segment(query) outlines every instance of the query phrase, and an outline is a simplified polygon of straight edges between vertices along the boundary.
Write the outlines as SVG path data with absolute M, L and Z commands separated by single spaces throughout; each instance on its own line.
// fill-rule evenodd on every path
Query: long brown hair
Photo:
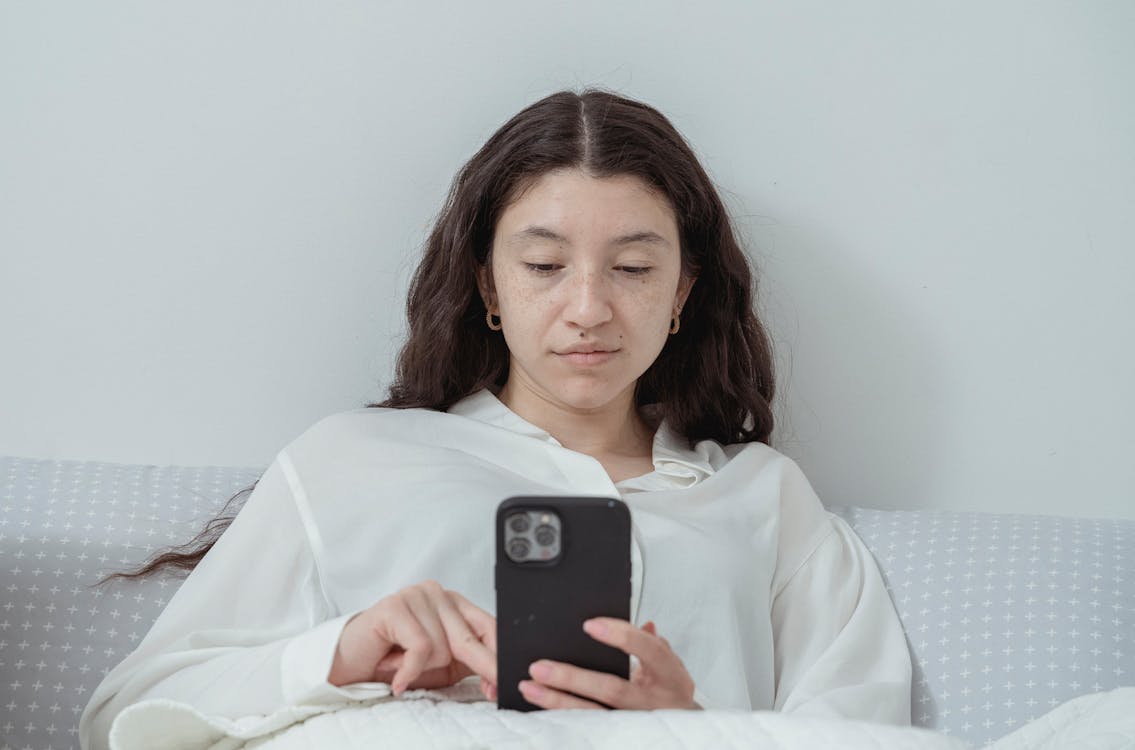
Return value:
M 500 127 L 457 174 L 424 249 L 424 257 L 413 276 L 407 300 L 408 338 L 398 356 L 395 377 L 386 400 L 367 407 L 423 408 L 441 411 L 484 387 L 504 385 L 509 373 L 509 353 L 503 336 L 485 326 L 485 308 L 476 283 L 478 269 L 486 265 L 497 220 L 510 202 L 539 176 L 556 169 L 580 168 L 597 177 L 633 174 L 669 200 L 679 225 L 683 271 L 697 280 L 683 309 L 680 331 L 669 338 L 657 359 L 636 383 L 636 404 L 659 403 L 662 417 L 691 443 L 710 438 L 724 444 L 769 440 L 773 427 L 774 370 L 770 341 L 753 308 L 754 279 L 716 189 L 687 143 L 663 114 L 642 103 L 602 90 L 588 89 L 580 93 L 561 91 L 530 105 Z M 106 578 L 142 578 L 163 569 L 188 573 L 196 566 L 236 516 L 228 509 L 241 495 L 254 489 L 255 483 L 230 499 L 224 510 L 193 541 L 162 553 L 134 573 L 116 573 Z

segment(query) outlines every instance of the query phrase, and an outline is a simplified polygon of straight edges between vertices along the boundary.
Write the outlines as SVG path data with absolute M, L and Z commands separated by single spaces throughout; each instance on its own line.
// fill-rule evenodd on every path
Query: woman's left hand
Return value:
M 657 635 L 653 622 L 648 622 L 640 629 L 627 621 L 614 618 L 598 617 L 586 622 L 583 629 L 595 639 L 637 657 L 640 665 L 631 672 L 629 681 L 606 673 L 581 668 L 567 663 L 539 660 L 529 668 L 533 679 L 520 682 L 521 694 L 532 704 L 549 709 L 596 709 L 605 707 L 643 710 L 673 708 L 700 709 L 693 699 L 695 685 L 680 659 L 665 639 Z

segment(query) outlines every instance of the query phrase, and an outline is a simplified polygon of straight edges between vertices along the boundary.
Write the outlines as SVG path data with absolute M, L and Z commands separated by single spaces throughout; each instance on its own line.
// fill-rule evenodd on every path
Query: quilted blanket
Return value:
M 622 750 L 642 747 L 657 750 L 672 748 L 845 748 L 849 750 L 963 750 L 972 747 L 964 741 L 921 728 L 902 728 L 862 721 L 798 716 L 768 711 L 545 711 L 526 713 L 496 710 L 495 704 L 484 701 L 472 679 L 447 689 L 407 691 L 401 699 L 386 697 L 336 706 L 292 708 L 267 717 L 250 717 L 236 721 L 203 716 L 187 705 L 167 700 L 144 701 L 125 710 L 114 723 L 110 739 L 111 750 L 370 750 L 419 748 L 465 750 L 480 748 Z M 1135 688 L 1124 688 L 1075 698 L 989 746 L 995 750 L 1103 750 L 1135 747 Z

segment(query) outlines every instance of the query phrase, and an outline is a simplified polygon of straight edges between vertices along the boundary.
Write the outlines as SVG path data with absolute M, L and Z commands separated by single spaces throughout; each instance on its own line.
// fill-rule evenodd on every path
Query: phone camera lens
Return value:
M 508 542 L 508 553 L 511 558 L 518 560 L 526 558 L 530 550 L 530 544 L 526 539 L 520 538 L 514 538 Z
M 515 514 L 508 521 L 509 528 L 516 533 L 523 533 L 527 531 L 531 525 L 527 514 Z
M 538 527 L 535 531 L 535 537 L 537 542 L 543 546 L 551 546 L 555 541 L 556 535 L 556 531 L 554 527 L 550 525 L 545 524 Z

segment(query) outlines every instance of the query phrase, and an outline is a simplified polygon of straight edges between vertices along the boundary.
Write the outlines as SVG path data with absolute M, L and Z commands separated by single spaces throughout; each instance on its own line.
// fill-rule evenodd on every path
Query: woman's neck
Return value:
M 606 405 L 593 409 L 575 409 L 556 402 L 531 388 L 515 383 L 511 378 L 497 396 L 503 404 L 523 419 L 546 431 L 566 448 L 597 457 L 608 456 L 639 457 L 651 455 L 654 429 L 643 419 L 635 405 L 633 386 Z

